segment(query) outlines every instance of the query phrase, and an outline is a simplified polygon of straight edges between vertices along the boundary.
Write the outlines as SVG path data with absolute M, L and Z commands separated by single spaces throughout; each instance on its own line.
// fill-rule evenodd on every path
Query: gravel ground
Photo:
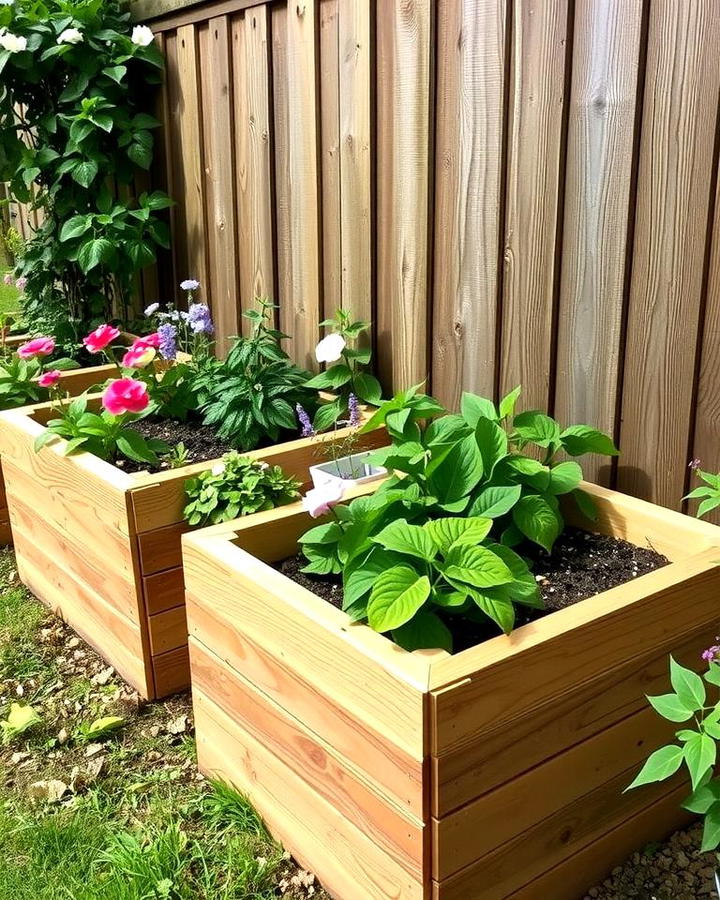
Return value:
M 715 865 L 720 865 L 715 853 L 700 853 L 702 825 L 697 824 L 686 830 L 677 832 L 662 844 L 650 845 L 643 850 L 634 853 L 623 865 L 616 867 L 602 885 L 592 888 L 584 900 L 679 900 L 694 900 L 698 898 L 717 898 L 714 882 Z

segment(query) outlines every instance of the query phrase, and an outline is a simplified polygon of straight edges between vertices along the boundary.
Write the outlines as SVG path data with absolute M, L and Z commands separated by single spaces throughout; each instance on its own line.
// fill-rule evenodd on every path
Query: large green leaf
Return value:
M 435 459 L 428 467 L 428 478 L 431 490 L 438 498 L 441 503 L 452 503 L 466 496 L 479 482 L 483 474 L 483 464 L 480 452 L 474 435 L 470 435 L 455 444 L 435 465 Z
M 378 577 L 372 590 L 367 611 L 369 625 L 378 632 L 385 632 L 398 628 L 411 620 L 429 597 L 431 586 L 427 576 L 419 576 L 415 570 L 407 566 L 395 566 Z
M 434 559 L 438 550 L 438 546 L 431 533 L 422 527 L 410 524 L 404 519 L 399 519 L 388 525 L 372 538 L 373 541 L 388 550 L 410 555 L 428 562 Z
M 625 790 L 626 791 L 639 786 L 664 780 L 670 777 L 678 771 L 684 759 L 684 748 L 677 745 L 668 745 L 652 753 L 634 780 Z
M 380 383 L 377 378 L 367 373 L 360 373 L 354 377 L 353 385 L 356 395 L 364 402 L 376 406 L 382 402 L 382 388 Z
M 485 417 L 479 417 L 476 427 L 475 434 L 482 459 L 485 478 L 489 479 L 496 464 L 506 456 L 508 451 L 508 439 L 505 430 L 496 423 Z
M 480 491 L 469 510 L 470 516 L 481 516 L 489 518 L 497 518 L 508 513 L 519 500 L 522 492 L 521 484 L 510 486 L 489 486 Z
M 468 587 L 467 592 L 478 608 L 500 627 L 505 634 L 511 634 L 515 621 L 515 611 L 512 602 L 506 598 L 494 595 L 489 591 L 483 591 Z
M 59 241 L 64 242 L 79 237 L 86 233 L 90 227 L 91 221 L 89 216 L 85 215 L 76 215 L 67 220 L 62 227 L 60 232 Z
M 78 262 L 83 272 L 87 273 L 102 263 L 107 261 L 114 251 L 114 247 L 110 240 L 106 238 L 96 238 L 85 242 L 81 247 L 78 256 Z
M 74 166 L 71 173 L 73 179 L 84 188 L 89 188 L 98 173 L 98 164 L 93 160 L 83 160 Z
M 671 684 L 681 703 L 693 711 L 698 711 L 702 709 L 705 703 L 706 697 L 705 685 L 702 679 L 697 673 L 681 665 L 671 655 L 670 660 L 670 668 Z
M 513 428 L 523 440 L 530 441 L 541 447 L 546 448 L 558 441 L 560 436 L 560 428 L 556 421 L 543 413 L 535 410 L 521 413 L 516 416 L 513 421 Z
M 348 383 L 352 377 L 352 373 L 348 366 L 343 364 L 338 364 L 315 376 L 306 382 L 305 386 L 317 390 L 336 389 Z
M 460 544 L 453 547 L 447 557 L 446 564 L 442 567 L 443 574 L 456 588 L 458 582 L 475 587 L 482 588 L 494 587 L 512 582 L 513 578 L 512 572 L 506 564 L 498 555 L 488 548 L 464 544 Z
M 447 517 L 428 521 L 423 527 L 430 535 L 437 546 L 443 554 L 447 554 L 452 546 L 458 544 L 479 544 L 488 534 L 492 526 L 492 520 L 484 517 L 470 517 L 466 518 L 452 517 Z
M 678 723 L 688 721 L 693 715 L 693 709 L 687 707 L 680 699 L 677 694 L 671 693 L 666 695 L 654 696 L 649 696 L 647 699 L 655 710 L 663 717 L 669 721 Z
M 712 806 L 705 816 L 703 835 L 701 850 L 704 852 L 709 852 L 717 849 L 720 844 L 720 801 Z
M 690 773 L 693 790 L 697 788 L 703 778 L 715 765 L 717 754 L 717 746 L 714 740 L 706 734 L 697 734 L 685 743 L 684 750 L 684 756 L 687 767 Z
M 548 489 L 552 494 L 559 495 L 571 492 L 576 489 L 582 480 L 583 472 L 579 464 L 573 461 L 566 461 L 553 466 L 550 471 L 550 479 Z
M 380 575 L 398 563 L 398 557 L 375 544 L 367 553 L 357 556 L 343 571 L 343 579 L 344 597 L 343 608 L 346 609 L 355 604 L 369 593 Z
M 468 392 L 463 392 L 461 400 L 461 413 L 466 422 L 473 428 L 475 428 L 481 416 L 491 419 L 497 419 L 498 417 L 494 403 L 490 400 Z
M 393 638 L 398 645 L 409 651 L 421 649 L 443 649 L 451 653 L 453 641 L 451 632 L 438 616 L 428 610 L 420 610 L 412 619 L 404 625 L 393 630 L 392 634 Z
M 561 433 L 560 438 L 562 445 L 568 454 L 572 456 L 577 456 L 592 452 L 604 455 L 618 455 L 619 452 L 609 436 L 598 430 L 585 425 L 575 425 L 566 429 Z
M 542 497 L 538 495 L 528 495 L 521 498 L 513 509 L 513 520 L 518 529 L 528 538 L 550 552 L 562 529 L 562 523 L 553 507 Z

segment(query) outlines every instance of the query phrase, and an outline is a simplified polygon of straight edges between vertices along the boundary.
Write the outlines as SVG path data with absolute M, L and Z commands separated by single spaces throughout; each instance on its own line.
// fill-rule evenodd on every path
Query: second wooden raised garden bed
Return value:
M 62 456 L 62 440 L 34 452 L 33 443 L 53 414 L 49 404 L 0 413 L 0 445 L 10 519 L 14 536 L 18 572 L 23 583 L 73 627 L 147 699 L 159 698 L 189 686 L 189 673 L 181 547 L 181 535 L 190 529 L 183 518 L 185 480 L 215 465 L 217 459 L 155 474 L 145 473 L 130 474 L 88 453 Z M 308 487 L 308 467 L 317 460 L 317 441 L 301 439 L 247 454 L 277 465 Z M 360 446 L 369 448 L 387 444 L 385 429 L 360 437 Z M 332 438 L 339 441 L 348 435 L 343 428 Z
M 298 504 L 183 538 L 192 676 L 199 763 L 203 772 L 221 777 L 249 796 L 276 836 L 340 900 L 376 898 L 574 900 L 635 848 L 662 836 L 685 819 L 678 805 L 688 788 L 678 780 L 623 794 L 649 752 L 665 742 L 674 728 L 649 709 L 644 695 L 666 692 L 669 652 L 686 665 L 701 668 L 700 651 L 716 633 L 720 590 L 720 529 L 612 491 L 584 484 L 599 506 L 599 520 L 591 525 L 568 512 L 570 523 L 655 548 L 672 560 L 669 565 L 454 656 L 441 651 L 409 654 L 284 576 L 270 564 L 297 553 L 297 540 L 313 523 Z

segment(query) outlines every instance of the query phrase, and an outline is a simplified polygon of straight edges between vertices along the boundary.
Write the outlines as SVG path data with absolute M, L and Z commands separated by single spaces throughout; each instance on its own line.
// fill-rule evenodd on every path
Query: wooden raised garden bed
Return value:
M 716 633 L 720 590 L 720 529 L 600 487 L 584 485 L 599 503 L 599 521 L 590 525 L 568 510 L 570 523 L 654 548 L 672 560 L 669 565 L 453 656 L 441 651 L 409 654 L 290 580 L 270 565 L 297 552 L 296 540 L 312 523 L 299 505 L 193 533 L 183 538 L 192 680 L 200 767 L 246 792 L 277 837 L 338 899 L 386 898 L 574 900 L 630 852 L 685 821 L 678 805 L 688 788 L 678 780 L 622 794 L 649 753 L 666 740 L 674 728 L 649 709 L 644 695 L 667 692 L 668 654 L 699 670 L 699 654 Z
M 218 460 L 204 462 L 165 472 L 130 474 L 88 453 L 63 456 L 60 440 L 35 453 L 32 445 L 53 413 L 48 404 L 0 413 L 0 452 L 2 456 L 8 505 L 20 578 L 45 604 L 60 614 L 74 628 L 147 699 L 159 698 L 189 686 L 189 674 L 181 548 L 181 535 L 190 529 L 181 515 L 186 502 L 184 488 L 186 479 L 212 467 Z M 308 486 L 308 466 L 316 461 L 317 443 L 305 438 L 248 454 L 275 464 Z M 363 447 L 380 446 L 388 441 L 383 429 L 360 438 Z M 335 440 L 341 440 L 348 432 L 339 429 Z
M 117 371 L 115 367 L 108 364 L 98 366 L 72 370 L 63 372 L 58 383 L 60 390 L 72 397 L 78 396 L 93 386 L 103 382 Z M 12 544 L 13 541 L 6 496 L 1 458 L 0 460 L 0 546 Z M 8 338 L 8 344 L 12 341 L 18 345 L 30 339 L 25 334 L 21 339 Z

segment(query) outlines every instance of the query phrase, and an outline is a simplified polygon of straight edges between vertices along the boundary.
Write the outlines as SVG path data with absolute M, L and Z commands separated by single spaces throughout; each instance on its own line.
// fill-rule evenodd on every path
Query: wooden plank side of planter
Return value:
M 97 593 L 92 590 L 74 574 L 72 561 L 65 561 L 45 555 L 32 536 L 27 536 L 15 521 L 16 556 L 19 575 L 24 584 L 47 606 L 57 613 L 106 659 L 110 662 L 119 673 L 124 678 L 145 697 L 153 697 L 152 685 L 146 665 L 141 627 L 116 611 Z
M 503 721 L 512 721 L 565 690 L 567 684 L 586 685 L 608 670 L 674 640 L 679 642 L 705 623 L 709 628 L 717 616 L 720 569 L 717 565 L 718 548 L 711 548 L 689 559 L 665 567 L 518 629 L 511 636 L 496 638 L 433 666 L 433 675 L 439 680 L 451 673 L 459 683 L 445 687 L 433 681 L 433 754 L 440 756 L 471 741 Z
M 166 697 L 174 693 L 186 690 L 190 684 L 190 672 L 188 647 L 186 642 L 184 645 L 173 650 L 153 656 L 150 663 L 155 689 L 155 697 L 159 698 Z
M 196 633 L 194 609 L 209 609 L 224 629 L 242 629 L 243 635 L 316 687 L 317 698 L 339 705 L 386 739 L 389 745 L 399 747 L 420 763 L 425 758 L 424 709 L 428 665 L 365 627 L 352 627 L 349 617 L 226 540 L 204 537 L 201 532 L 184 537 L 183 551 L 190 631 L 209 647 L 225 645 L 226 635 Z M 293 507 L 299 516 L 298 504 L 273 512 L 282 513 Z M 266 553 L 271 551 L 272 536 L 267 537 Z M 244 531 L 258 530 L 249 525 Z M 268 514 L 257 514 L 254 521 Z
M 674 786 L 671 790 L 647 805 L 638 813 L 624 820 L 551 869 L 538 874 L 517 890 L 507 893 L 503 887 L 486 888 L 484 864 L 470 867 L 449 880 L 433 883 L 432 900 L 547 900 L 576 900 L 584 895 L 588 888 L 602 879 L 613 866 L 639 847 L 654 840 L 660 840 L 673 830 L 689 821 L 690 817 L 680 809 L 680 804 L 687 793 L 687 786 L 680 787 Z M 525 873 L 523 849 L 515 847 L 514 869 L 532 877 L 532 869 Z M 490 869 L 490 880 L 495 877 Z
M 648 707 L 579 744 L 572 746 L 538 766 L 443 818 L 432 820 L 433 846 L 433 877 L 440 881 L 494 852 L 508 841 L 519 839 L 527 832 L 544 822 L 563 819 L 573 821 L 566 809 L 581 798 L 611 783 L 614 791 L 619 777 L 624 776 L 633 765 L 638 770 L 650 752 L 673 740 L 676 727 L 664 720 Z M 648 797 L 639 789 L 623 800 L 623 807 L 632 803 L 639 812 L 647 803 Z M 523 866 L 530 862 L 529 855 L 523 853 Z M 630 775 L 623 788 L 633 779 Z
M 207 604 L 199 603 L 188 593 L 187 602 L 188 618 L 191 637 L 213 647 L 228 665 L 240 672 L 264 695 L 289 711 L 315 733 L 328 741 L 352 765 L 363 770 L 399 805 L 416 817 L 422 818 L 427 814 L 423 783 L 425 771 L 424 763 L 388 740 L 385 734 L 359 720 L 339 702 L 321 695 L 313 682 L 285 664 L 283 659 L 247 637 L 240 629 L 220 616 Z
M 148 621 L 148 630 L 150 649 L 153 657 L 187 645 L 187 624 L 185 606 L 177 606 L 177 607 L 149 616 Z
M 142 476 L 143 484 L 131 491 L 136 530 L 139 534 L 163 528 L 183 521 L 183 510 L 186 504 L 185 483 L 187 479 L 207 470 L 217 460 L 195 464 L 179 470 Z M 309 439 L 305 438 L 248 452 L 244 455 L 281 467 L 285 475 L 297 478 L 305 488 L 310 483 L 308 467 L 324 460 L 323 445 L 341 442 L 350 435 L 351 429 L 340 429 L 331 437 Z M 373 449 L 389 444 L 386 429 L 382 428 L 357 437 L 357 451 Z
M 544 704 L 510 722 L 504 721 L 484 732 L 481 740 L 474 739 L 442 756 L 431 758 L 432 787 L 431 800 L 432 814 L 439 818 L 525 773 L 568 748 L 646 708 L 646 695 L 667 693 L 669 674 L 668 654 L 671 650 L 680 664 L 698 666 L 698 649 L 707 640 L 708 628 L 703 625 L 682 642 L 669 635 L 665 645 L 610 670 L 590 683 L 552 697 Z
M 200 690 L 194 690 L 193 697 L 198 744 L 198 764 L 204 773 L 223 779 L 248 796 L 272 832 L 299 861 L 315 871 L 326 888 L 333 894 L 346 900 L 422 900 L 428 895 L 423 882 L 414 878 L 375 843 L 372 838 L 347 820 L 330 802 L 314 790 L 288 766 L 227 715 Z
M 138 555 L 143 576 L 148 576 L 182 566 L 181 536 L 191 530 L 189 525 L 182 521 L 172 525 L 137 535 Z
M 142 578 L 146 613 L 150 616 L 167 611 L 179 606 L 184 606 L 185 601 L 184 580 L 182 567 L 171 569 Z
M 212 700 L 231 720 L 241 722 L 243 728 L 271 754 L 282 760 L 292 772 L 362 832 L 372 836 L 373 843 L 416 880 L 422 881 L 425 851 L 424 822 L 401 807 L 373 779 L 372 774 L 350 763 L 336 747 L 312 730 L 290 710 L 271 699 L 198 640 L 191 637 L 189 642 L 193 688 Z

